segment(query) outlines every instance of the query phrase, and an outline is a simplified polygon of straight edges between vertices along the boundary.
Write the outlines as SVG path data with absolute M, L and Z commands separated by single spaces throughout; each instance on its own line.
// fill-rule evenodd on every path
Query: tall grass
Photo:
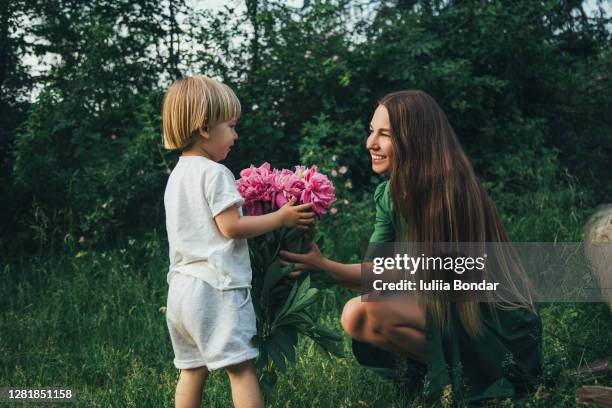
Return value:
M 7 386 L 71 386 L 78 392 L 78 406 L 171 406 L 178 372 L 172 364 L 173 354 L 164 315 L 167 286 L 165 281 L 166 265 L 165 253 L 160 252 L 145 262 L 131 252 L 129 247 L 101 252 L 84 252 L 56 254 L 48 258 L 23 259 L 6 265 L 0 285 L 0 353 L 2 360 L 0 368 L 0 384 Z M 279 381 L 272 406 L 353 406 L 360 401 L 369 406 L 384 405 L 391 401 L 392 384 L 362 368 L 351 358 L 331 359 L 322 355 L 310 341 L 300 341 L 297 364 Z M 228 380 L 224 372 L 214 372 L 207 385 L 204 400 L 206 406 L 225 407 L 232 403 Z M 322 310 L 324 323 L 340 331 L 337 305 L 342 302 L 331 292 L 319 306 Z M 345 338 L 345 352 L 350 356 L 350 342 Z
M 117 244 L 115 248 L 92 251 L 68 241 L 62 251 L 42 252 L 37 256 L 5 259 L 0 287 L 0 385 L 17 387 L 54 386 L 73 387 L 78 395 L 77 407 L 171 406 L 178 372 L 172 364 L 173 354 L 165 322 L 167 254 L 165 242 L 154 234 L 141 239 Z M 345 358 L 330 358 L 318 352 L 314 344 L 306 339 L 300 339 L 297 362 L 280 380 L 269 404 L 275 407 L 361 407 L 428 406 L 418 398 L 409 403 L 410 396 L 402 396 L 394 382 L 358 365 L 350 352 L 350 340 L 344 337 Z M 581 382 L 565 373 L 595 359 L 612 355 L 612 320 L 607 306 L 600 304 L 549 304 L 542 307 L 544 327 L 545 372 L 537 392 L 523 400 L 502 402 L 501 406 L 574 406 L 574 392 Z M 558 241 L 580 240 L 581 223 L 588 214 L 571 207 L 563 209 L 544 203 L 525 218 L 504 217 L 513 240 L 551 239 L 554 232 Z M 368 227 L 354 221 L 372 209 L 364 204 L 355 211 L 346 211 L 346 218 L 331 218 L 322 228 L 326 241 L 324 252 L 333 258 L 346 261 L 357 261 L 353 252 L 360 240 L 367 239 Z M 335 287 L 326 292 L 316 311 L 325 324 L 341 333 L 339 318 L 342 306 L 352 293 Z M 205 390 L 204 405 L 212 407 L 226 407 L 232 403 L 226 374 L 219 370 L 211 376 Z M 581 381 L 591 384 L 610 384 L 610 379 Z M 353 225 L 350 236 L 340 235 L 345 225 Z

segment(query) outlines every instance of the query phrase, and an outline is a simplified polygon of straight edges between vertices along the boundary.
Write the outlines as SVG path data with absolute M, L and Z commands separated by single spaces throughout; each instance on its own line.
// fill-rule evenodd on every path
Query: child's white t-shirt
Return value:
M 165 191 L 164 200 L 169 248 L 170 267 L 167 277 L 168 284 L 175 273 L 183 273 L 203 280 L 218 290 L 250 287 L 252 275 L 247 239 L 229 239 L 222 235 L 214 221 L 214 217 L 234 204 L 242 205 L 244 200 L 237 191 L 233 174 L 228 168 L 221 164 L 202 156 L 180 156 L 179 160 L 169 177 Z

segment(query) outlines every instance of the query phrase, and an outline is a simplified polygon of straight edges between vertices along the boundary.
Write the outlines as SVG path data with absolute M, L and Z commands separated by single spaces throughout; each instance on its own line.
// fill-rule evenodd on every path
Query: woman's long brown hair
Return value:
M 509 241 L 494 205 L 476 175 L 456 136 L 445 114 L 433 98 L 422 90 L 395 92 L 387 95 L 378 102 L 388 110 L 392 135 L 393 155 L 389 171 L 390 192 L 396 219 L 396 241 L 423 243 L 505 243 Z M 493 293 L 488 305 L 494 310 L 493 303 L 511 308 L 522 307 L 534 312 L 529 281 L 514 251 L 508 245 L 499 245 L 496 249 L 496 258 L 500 263 L 497 278 L 511 295 L 506 297 L 501 293 Z M 435 322 L 444 330 L 449 328 L 451 316 L 450 304 L 434 293 L 419 297 L 419 302 L 425 310 L 431 312 Z M 477 301 L 456 302 L 457 312 L 466 331 L 473 336 L 481 333 L 480 307 Z M 407 231 L 402 231 L 400 217 L 407 223 Z

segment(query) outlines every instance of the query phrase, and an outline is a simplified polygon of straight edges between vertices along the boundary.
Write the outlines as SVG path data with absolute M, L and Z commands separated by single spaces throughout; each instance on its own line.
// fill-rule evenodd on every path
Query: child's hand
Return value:
M 293 227 L 297 227 L 303 229 L 308 229 L 308 225 L 315 223 L 315 212 L 302 212 L 312 207 L 312 203 L 308 203 L 295 206 L 294 205 L 297 199 L 293 198 L 289 201 L 278 210 L 279 216 L 281 220 L 281 226 L 290 228 Z

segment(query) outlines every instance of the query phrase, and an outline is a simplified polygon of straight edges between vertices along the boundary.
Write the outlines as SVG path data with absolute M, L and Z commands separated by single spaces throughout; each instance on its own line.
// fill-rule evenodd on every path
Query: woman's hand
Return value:
M 294 278 L 300 275 L 305 271 L 321 270 L 325 270 L 325 266 L 327 258 L 323 256 L 319 248 L 316 243 L 311 242 L 309 251 L 304 254 L 300 254 L 283 250 L 279 251 L 280 263 L 284 266 L 294 263 L 294 271 L 288 274 L 287 276 Z

